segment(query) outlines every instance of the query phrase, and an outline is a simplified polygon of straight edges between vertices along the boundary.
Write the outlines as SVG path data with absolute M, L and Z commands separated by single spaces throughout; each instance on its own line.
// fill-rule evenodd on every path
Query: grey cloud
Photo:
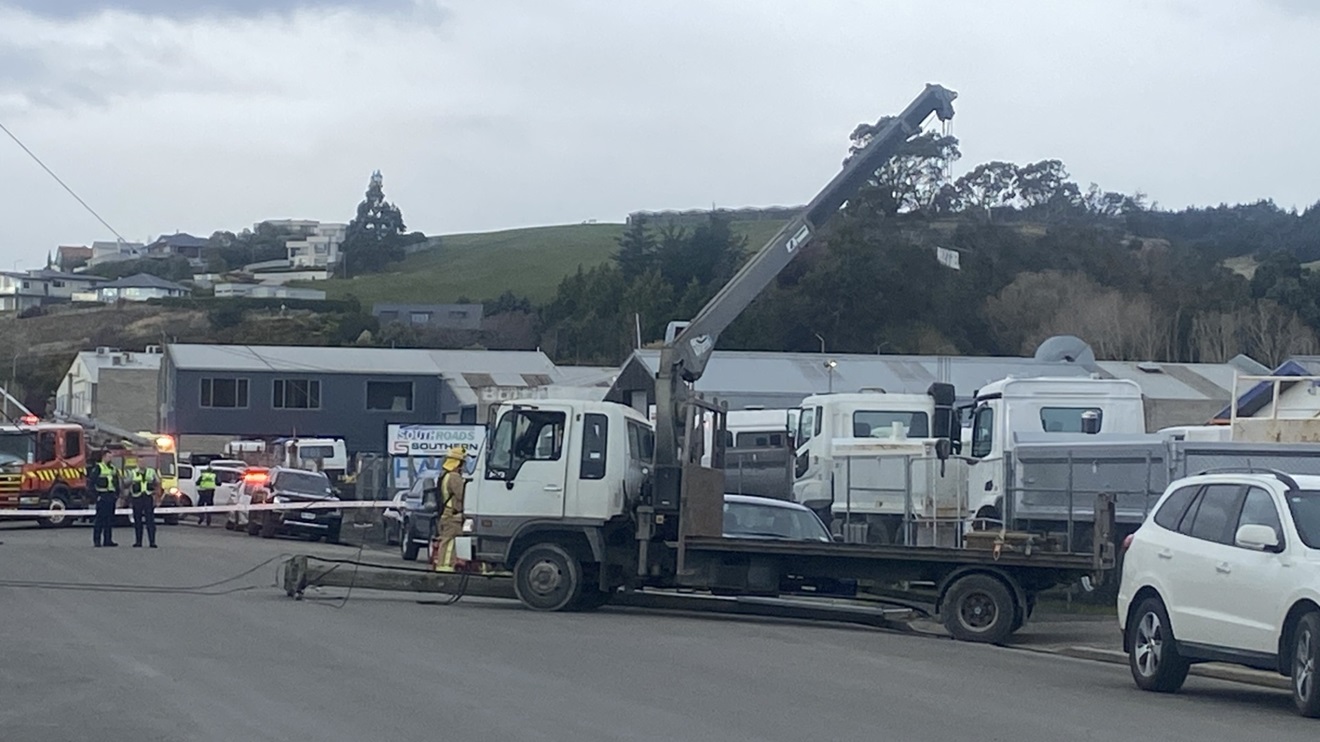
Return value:
M 146 16 L 155 16 L 184 19 L 208 16 L 257 16 L 270 13 L 281 14 L 301 9 L 350 9 L 393 12 L 411 11 L 422 5 L 414 0 L 0 0 L 0 7 L 15 7 L 37 15 L 56 18 L 76 18 L 110 10 L 126 11 Z

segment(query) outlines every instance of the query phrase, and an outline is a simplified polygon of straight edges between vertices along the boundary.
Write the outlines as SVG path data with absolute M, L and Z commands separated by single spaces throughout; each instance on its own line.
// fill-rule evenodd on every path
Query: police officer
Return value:
M 209 466 L 201 472 L 198 479 L 197 486 L 199 500 L 198 505 L 202 507 L 213 506 L 217 479 L 216 474 Z M 213 521 L 211 512 L 198 513 L 198 526 L 204 524 L 209 527 Z
M 156 526 L 154 514 L 155 494 L 160 479 L 153 467 L 139 468 L 136 459 L 129 458 L 125 463 L 124 479 L 129 487 L 135 537 L 134 547 L 141 547 L 144 527 L 148 537 L 150 548 L 157 548 L 156 539 Z
M 115 508 L 120 492 L 120 476 L 110 463 L 110 451 L 102 450 L 98 459 L 87 467 L 86 476 L 88 486 L 95 498 L 95 512 L 93 530 L 94 547 L 113 547 L 118 545 L 112 539 L 112 529 Z

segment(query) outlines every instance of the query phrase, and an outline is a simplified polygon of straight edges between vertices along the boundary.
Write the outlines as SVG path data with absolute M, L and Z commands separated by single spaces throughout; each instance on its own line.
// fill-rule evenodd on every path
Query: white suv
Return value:
M 1140 689 L 1171 693 L 1181 687 L 1192 663 L 1212 661 L 1233 663 L 1277 672 L 1290 677 L 1296 710 L 1306 717 L 1320 716 L 1317 664 L 1320 659 L 1320 476 L 1295 476 L 1257 469 L 1203 473 L 1172 482 L 1148 517 L 1126 543 L 1118 601 L 1118 616 L 1133 677 Z

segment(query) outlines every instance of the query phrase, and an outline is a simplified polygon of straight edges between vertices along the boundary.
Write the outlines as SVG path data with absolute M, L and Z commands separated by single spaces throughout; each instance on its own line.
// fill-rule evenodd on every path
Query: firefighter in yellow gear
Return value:
M 448 450 L 441 466 L 444 473 L 439 484 L 439 509 L 436 541 L 432 550 L 433 567 L 436 571 L 449 572 L 457 571 L 458 565 L 454 557 L 454 540 L 462 534 L 465 482 L 463 468 L 466 458 L 466 449 L 461 446 L 456 446 Z

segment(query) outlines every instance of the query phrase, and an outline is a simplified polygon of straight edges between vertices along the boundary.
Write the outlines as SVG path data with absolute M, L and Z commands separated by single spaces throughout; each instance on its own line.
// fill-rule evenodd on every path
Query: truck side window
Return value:
M 981 458 L 989 455 L 992 449 L 994 426 L 994 410 L 988 406 L 984 406 L 977 409 L 974 414 L 972 436 L 972 445 L 970 455 L 976 458 Z
M 526 461 L 553 461 L 561 458 L 566 424 L 566 414 L 560 411 L 529 410 L 511 410 L 502 416 L 497 424 L 488 460 L 487 478 L 511 480 Z
M 44 463 L 56 460 L 57 456 L 57 450 L 56 433 L 53 431 L 41 431 L 38 436 L 38 442 L 36 460 L 39 463 Z
M 1076 408 L 1046 407 L 1041 409 L 1040 416 L 1043 432 L 1084 433 L 1083 418 L 1084 413 L 1094 413 L 1098 427 L 1103 424 L 1103 411 L 1099 408 Z
M 628 442 L 629 458 L 640 464 L 648 464 L 652 460 L 654 453 L 653 449 L 654 439 L 652 431 L 644 426 L 634 422 L 628 422 Z
M 606 415 L 595 413 L 588 413 L 583 416 L 583 435 L 582 456 L 580 464 L 580 479 L 604 479 L 606 471 L 608 432 L 608 419 Z
M 82 431 L 74 430 L 64 432 L 64 449 L 63 458 L 67 460 L 78 458 L 82 456 Z

